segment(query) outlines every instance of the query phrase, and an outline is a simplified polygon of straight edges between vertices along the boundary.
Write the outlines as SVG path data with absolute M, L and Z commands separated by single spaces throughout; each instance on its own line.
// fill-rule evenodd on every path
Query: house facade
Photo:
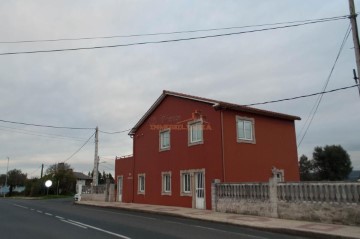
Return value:
M 278 178 L 284 181 L 299 181 L 299 175 L 294 120 L 300 120 L 299 117 L 267 111 L 239 105 L 173 92 L 165 91 L 132 129 L 129 134 L 133 139 L 133 156 L 115 159 L 115 174 L 117 178 L 118 201 L 150 204 L 189 207 L 203 209 L 211 209 L 211 183 L 215 180 L 223 182 L 266 182 L 270 178 L 273 167 L 277 168 L 279 173 Z
M 80 172 L 73 172 L 73 174 L 76 179 L 76 193 L 78 193 L 78 187 L 79 189 L 78 185 L 87 186 L 91 185 L 92 181 L 92 177 L 86 175 Z

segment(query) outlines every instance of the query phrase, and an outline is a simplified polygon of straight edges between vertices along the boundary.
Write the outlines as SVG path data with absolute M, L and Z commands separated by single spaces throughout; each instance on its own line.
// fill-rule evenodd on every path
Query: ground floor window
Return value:
M 171 195 L 171 172 L 163 172 L 162 175 L 162 195 Z
M 138 194 L 145 194 L 145 174 L 139 174 L 138 177 Z
M 181 182 L 182 194 L 190 194 L 191 192 L 191 177 L 190 173 L 182 173 L 181 176 Z

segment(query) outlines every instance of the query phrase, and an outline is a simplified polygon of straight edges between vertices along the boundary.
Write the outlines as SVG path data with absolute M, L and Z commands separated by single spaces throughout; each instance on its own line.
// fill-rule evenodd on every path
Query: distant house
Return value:
M 360 170 L 353 170 L 348 176 L 348 181 L 360 181 Z
M 9 186 L 0 186 L 0 195 L 3 195 L 8 193 L 9 191 Z
M 2 195 L 6 194 L 10 192 L 10 186 L 0 186 L 0 195 Z M 25 191 L 25 186 L 15 186 L 12 190 L 12 192 L 21 193 L 24 191 Z
M 115 176 L 117 180 L 118 201 L 199 208 L 211 209 L 211 183 L 215 180 L 223 182 L 265 182 L 269 180 L 273 168 L 278 168 L 277 178 L 281 181 L 299 181 L 299 175 L 295 129 L 295 120 L 301 120 L 298 117 L 215 100 L 168 91 L 164 91 L 161 95 L 132 129 L 129 134 L 133 139 L 133 156 L 116 158 L 115 163 Z
M 76 179 L 76 185 L 87 185 L 87 186 L 91 184 L 92 180 L 93 180 L 92 177 L 90 177 L 82 173 L 78 172 L 73 172 L 74 175 Z

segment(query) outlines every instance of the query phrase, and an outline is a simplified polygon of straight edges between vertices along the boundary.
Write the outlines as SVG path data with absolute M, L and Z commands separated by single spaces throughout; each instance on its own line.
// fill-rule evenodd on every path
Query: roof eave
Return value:
M 215 110 L 232 110 L 245 112 L 254 114 L 267 116 L 269 117 L 278 118 L 282 119 L 295 121 L 296 120 L 301 120 L 301 118 L 300 117 L 291 115 L 274 112 L 270 111 L 262 110 L 245 106 L 238 106 L 240 105 L 233 106 L 229 104 L 223 103 L 218 103 L 220 104 L 216 104 L 213 106 Z
M 163 92 L 153 104 L 142 117 L 137 123 L 131 130 L 128 134 L 130 136 L 136 135 L 135 134 L 138 128 L 148 117 L 157 107 L 166 96 L 166 91 L 163 91 Z

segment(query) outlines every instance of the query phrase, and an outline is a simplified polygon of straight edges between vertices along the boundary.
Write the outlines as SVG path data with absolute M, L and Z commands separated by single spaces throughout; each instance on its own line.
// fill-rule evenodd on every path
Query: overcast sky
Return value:
M 99 125 L 100 130 L 110 132 L 131 129 L 161 93 L 164 89 L 239 104 L 249 104 L 321 92 L 339 51 L 350 21 L 346 19 L 282 29 L 187 41 L 101 49 L 30 54 L 0 55 L 0 120 L 46 125 L 94 128 Z M 118 0 L 82 1 L 13 0 L 0 2 L 0 42 L 73 38 L 159 33 L 205 29 L 236 27 L 342 16 L 349 14 L 348 0 L 302 0 L 292 1 L 284 0 L 194 1 L 176 0 L 122 1 Z M 41 164 L 49 165 L 66 160 L 84 144 L 95 130 L 70 130 L 45 128 L 0 122 L 0 174 L 6 172 L 7 157 L 10 157 L 9 169 L 20 169 L 31 177 L 40 176 Z M 350 155 L 354 168 L 360 170 L 360 112 L 360 98 L 356 87 L 324 95 L 313 121 L 298 150 L 299 156 L 305 154 L 311 159 L 314 146 L 342 145 Z M 252 27 L 194 33 L 102 39 L 22 43 L 0 43 L 0 53 L 100 46 L 164 40 L 229 33 L 258 29 Z M 99 134 L 100 171 L 114 172 L 114 156 L 132 154 L 132 139 L 125 133 L 119 134 Z M 347 40 L 327 87 L 328 90 L 354 85 L 352 69 L 356 67 L 351 34 Z M 296 131 L 300 133 L 318 97 L 308 98 L 256 106 L 263 109 L 299 116 L 303 119 L 296 122 Z M 94 157 L 94 137 L 77 154 L 67 161 L 75 170 L 86 173 L 92 170 Z M 356 6 L 360 11 L 360 1 L 355 1 Z

